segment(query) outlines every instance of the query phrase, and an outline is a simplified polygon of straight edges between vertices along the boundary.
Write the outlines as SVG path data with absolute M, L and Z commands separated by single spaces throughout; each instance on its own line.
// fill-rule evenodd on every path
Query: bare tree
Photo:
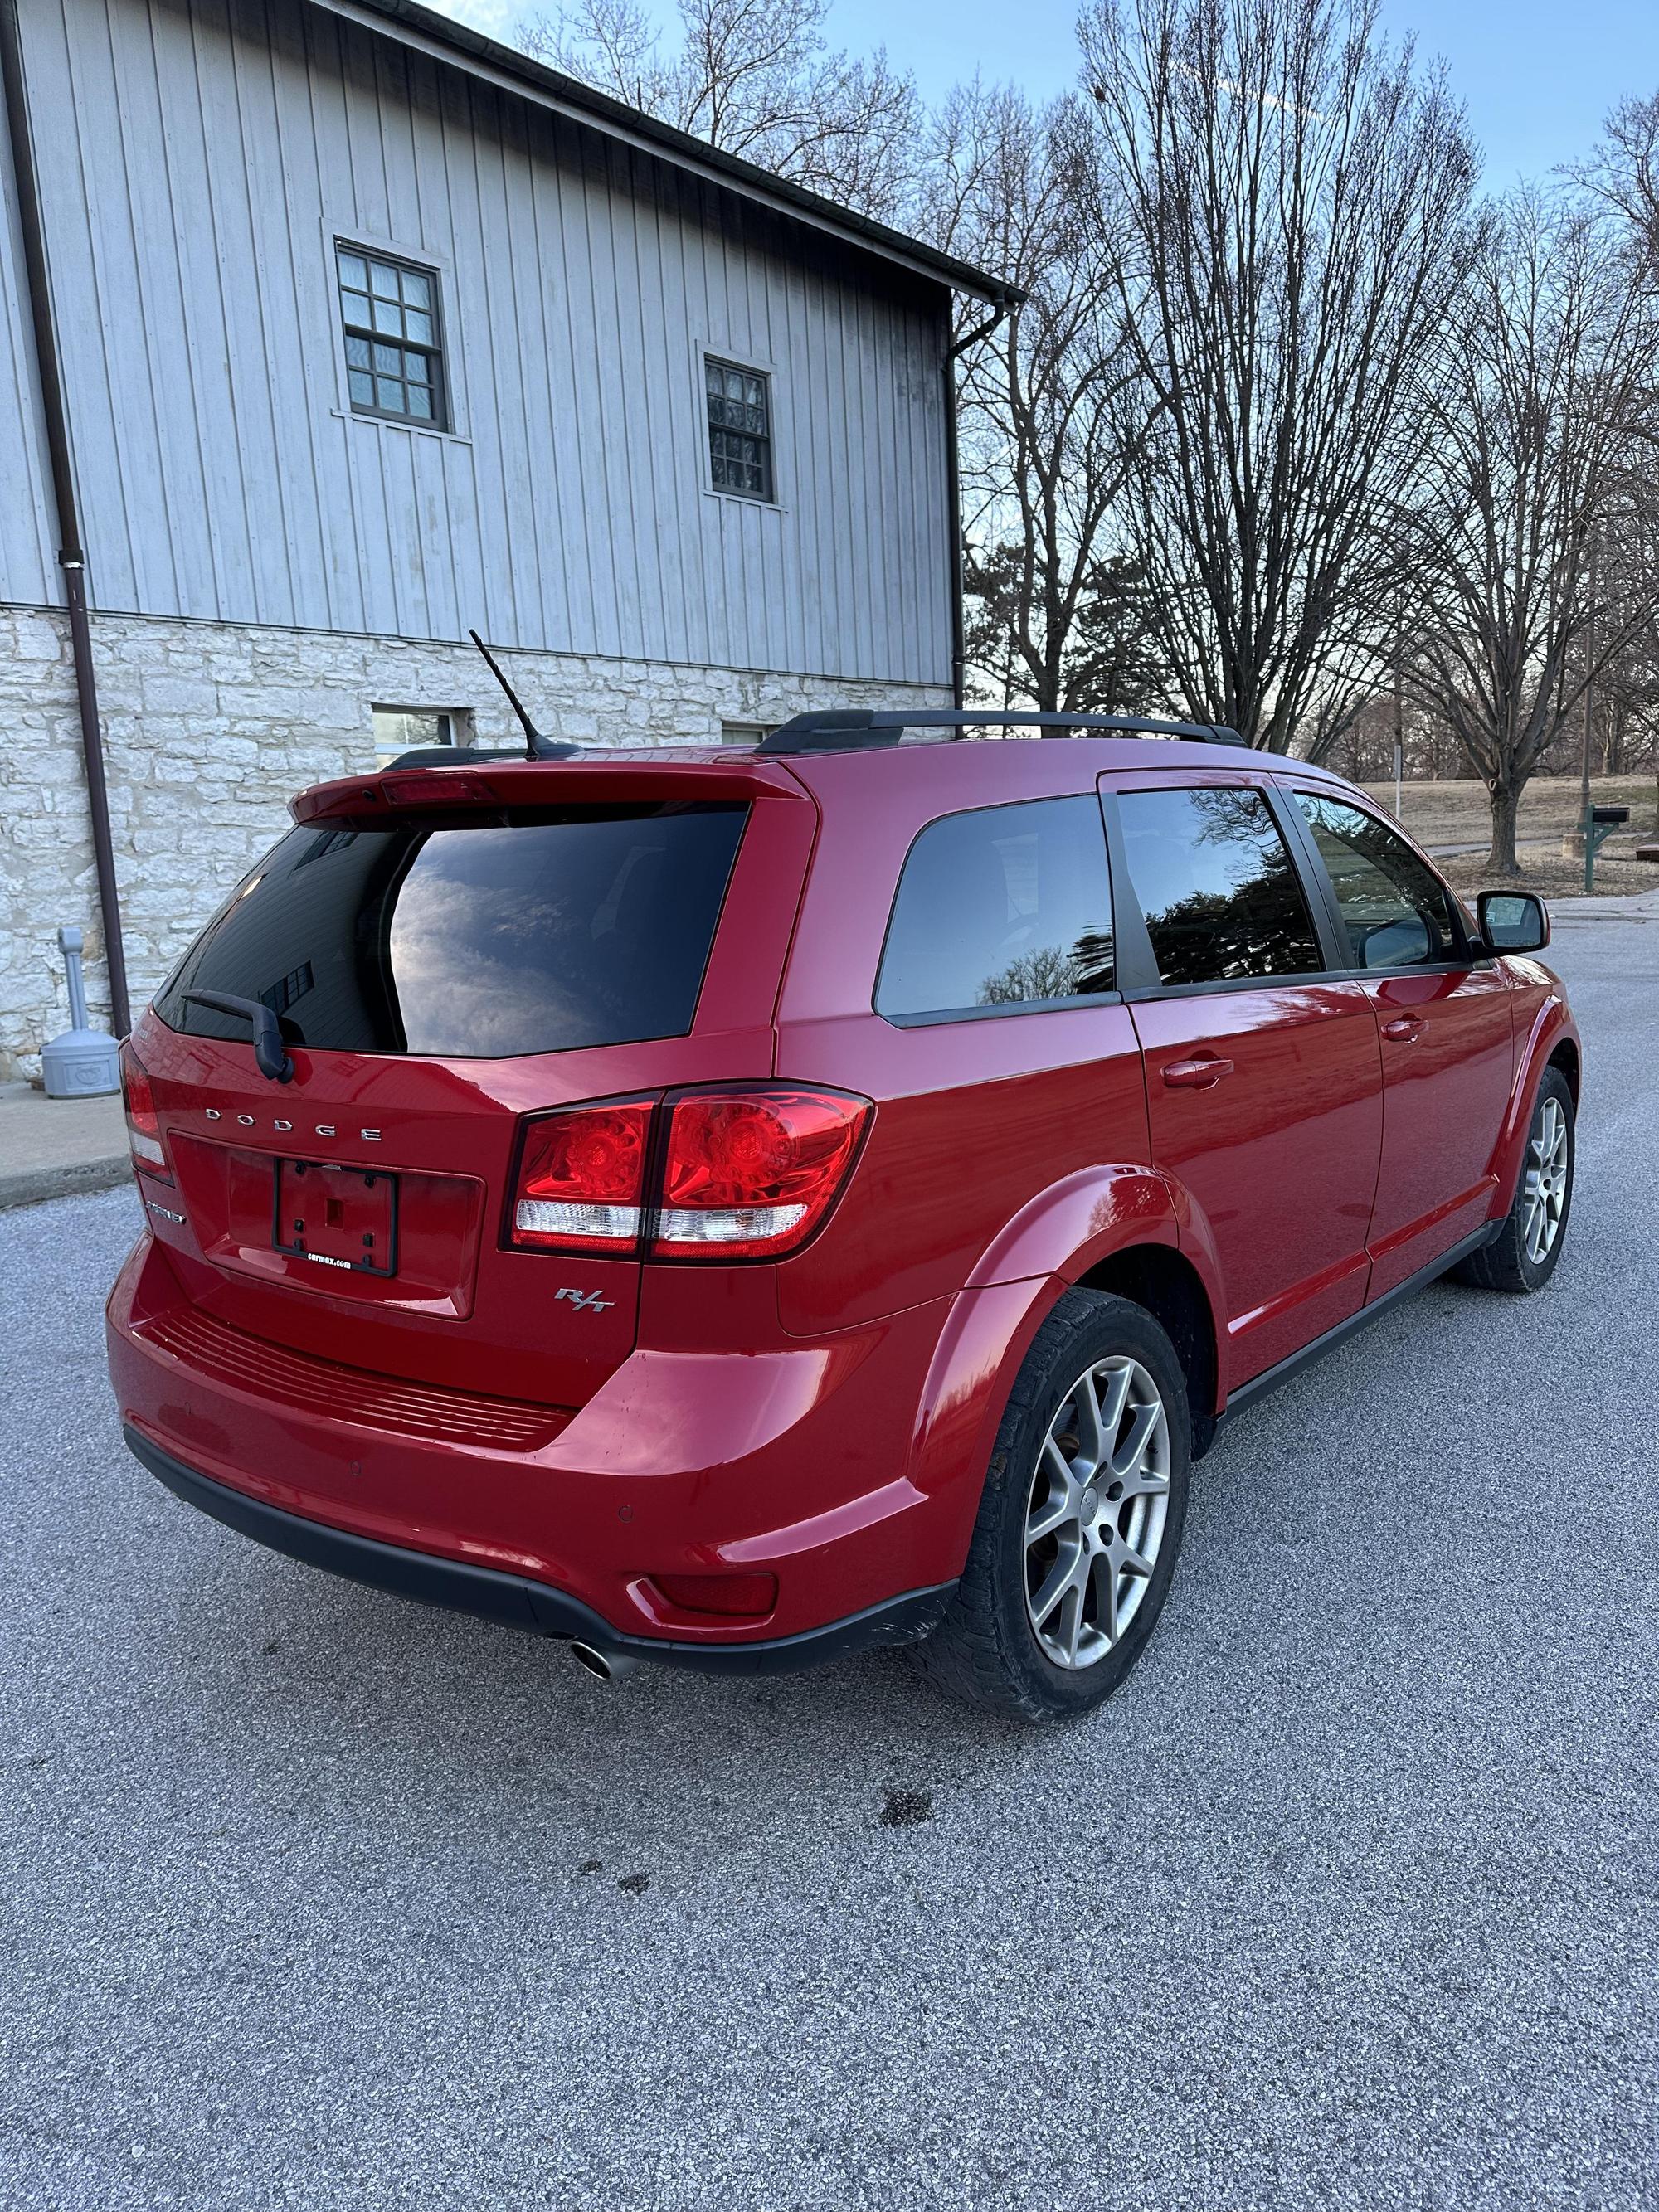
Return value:
M 1388 48 L 1376 35 L 1371 0 L 1093 0 L 1080 25 L 1107 200 L 1121 234 L 1115 267 L 1120 324 L 1133 347 L 1150 437 L 1131 522 L 1172 684 L 1192 716 L 1232 723 L 1258 744 L 1332 740 L 1376 659 L 1367 617 L 1389 594 L 1399 554 L 1391 520 L 1421 459 L 1425 374 L 1467 264 L 1466 222 L 1475 162 L 1462 114 L 1437 78 L 1420 77 L 1410 47 Z
M 822 33 L 828 0 L 678 0 L 678 35 L 668 41 L 638 0 L 571 0 L 554 15 L 529 18 L 520 29 L 526 50 L 690 133 L 865 212 L 889 220 L 901 212 L 914 183 L 924 121 L 912 79 L 891 68 L 882 51 L 866 61 L 827 46 Z
M 1110 526 L 1140 450 L 1144 428 L 1130 402 L 1135 370 L 1109 267 L 1114 250 L 1093 133 L 1075 97 L 1036 110 L 1019 92 L 974 86 L 954 93 L 939 117 L 929 149 L 929 185 L 920 217 L 946 247 L 1005 276 L 1023 294 L 987 336 L 963 353 L 960 400 L 969 656 L 1004 699 L 1048 709 L 1133 705 L 1144 693 L 1147 666 L 1140 579 L 1115 557 Z
M 1573 172 L 1577 181 L 1601 199 L 1625 222 L 1641 249 L 1659 265 L 1659 91 L 1650 97 L 1627 99 L 1616 106 L 1607 120 L 1602 142 L 1589 160 Z
M 1659 346 L 1652 295 L 1623 241 L 1578 204 L 1525 191 L 1507 203 L 1491 225 L 1450 337 L 1454 374 L 1435 406 L 1436 434 L 1410 535 L 1423 599 L 1405 667 L 1412 695 L 1446 721 L 1466 762 L 1486 783 L 1492 804 L 1492 867 L 1516 872 L 1516 817 L 1524 785 L 1579 709 L 1587 684 L 1615 663 L 1650 617 L 1654 584 L 1650 468 L 1659 432 L 1653 373 Z

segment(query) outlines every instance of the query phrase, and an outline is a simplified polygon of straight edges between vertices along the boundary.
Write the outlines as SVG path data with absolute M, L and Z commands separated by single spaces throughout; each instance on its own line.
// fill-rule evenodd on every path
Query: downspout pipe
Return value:
M 963 531 L 961 512 L 957 370 L 958 356 L 995 329 L 1020 295 L 1012 294 L 996 301 L 990 317 L 966 331 L 947 347 L 944 366 L 949 548 L 949 582 L 951 627 L 951 689 L 953 707 L 959 711 L 965 706 L 965 628 Z
M 0 65 L 35 354 L 59 543 L 57 557 L 64 575 L 105 951 L 109 981 L 112 1029 L 122 1037 L 131 1031 L 131 1012 L 104 758 L 85 588 L 85 557 L 81 541 L 66 412 L 52 308 L 46 245 L 33 149 L 26 100 L 21 42 L 16 0 L 0 0 Z

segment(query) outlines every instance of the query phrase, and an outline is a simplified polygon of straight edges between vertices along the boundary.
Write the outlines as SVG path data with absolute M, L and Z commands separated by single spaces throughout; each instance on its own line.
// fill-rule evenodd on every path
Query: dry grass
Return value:
M 1439 859 L 1436 865 L 1456 890 L 1470 898 L 1480 890 L 1526 889 L 1555 902 L 1584 896 L 1583 859 L 1564 859 L 1552 848 L 1522 852 L 1521 877 L 1497 876 L 1487 867 L 1485 855 L 1464 855 Z M 1659 865 L 1638 862 L 1628 857 L 1610 856 L 1611 848 L 1603 849 L 1595 863 L 1594 892 L 1595 896 L 1634 895 L 1659 890 Z
M 1496 877 L 1486 864 L 1491 811 L 1485 787 L 1475 780 L 1405 783 L 1400 818 L 1415 839 L 1432 853 L 1447 878 L 1462 893 L 1513 885 L 1516 878 Z M 1580 787 L 1577 777 L 1534 778 L 1522 794 L 1518 826 L 1518 852 L 1524 886 L 1553 900 L 1583 896 L 1583 858 L 1563 854 L 1561 840 L 1579 825 Z M 1631 808 L 1631 823 L 1603 845 L 1595 864 L 1595 894 L 1614 896 L 1659 890 L 1659 865 L 1634 860 L 1634 846 L 1659 834 L 1659 798 L 1653 776 L 1592 779 L 1593 802 L 1626 805 Z M 1364 786 L 1387 811 L 1394 811 L 1392 781 Z M 1476 844 L 1474 853 L 1455 854 L 1444 848 Z

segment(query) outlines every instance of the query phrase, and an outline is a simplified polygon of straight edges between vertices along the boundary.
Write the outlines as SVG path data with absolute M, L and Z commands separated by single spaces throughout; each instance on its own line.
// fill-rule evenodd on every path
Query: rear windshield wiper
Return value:
M 246 997 L 210 991 L 189 991 L 184 994 L 185 1001 L 229 1016 L 246 1018 L 252 1024 L 256 1061 L 261 1073 L 276 1083 L 288 1083 L 294 1075 L 294 1063 L 283 1047 L 277 1018 L 274 1011 L 264 1002 Z

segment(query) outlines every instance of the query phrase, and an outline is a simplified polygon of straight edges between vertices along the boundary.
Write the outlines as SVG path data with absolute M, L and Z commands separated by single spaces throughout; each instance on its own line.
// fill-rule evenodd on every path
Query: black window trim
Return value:
M 1307 844 L 1297 825 L 1285 821 L 1286 806 L 1297 812 L 1268 779 L 1239 775 L 1196 775 L 1190 769 L 1149 778 L 1135 772 L 1121 783 L 1103 774 L 1099 784 L 1114 887 L 1114 922 L 1121 994 L 1127 1004 L 1321 984 L 1334 980 L 1330 964 L 1337 949 L 1328 907 L 1334 894 L 1308 879 Z M 1195 983 L 1168 984 L 1163 980 L 1129 869 L 1118 802 L 1121 796 L 1144 790 L 1189 790 L 1218 787 L 1248 790 L 1261 795 L 1286 846 L 1324 963 L 1317 969 L 1270 975 L 1213 979 Z
M 1459 951 L 1444 960 L 1364 967 L 1352 963 L 1352 945 L 1332 878 L 1310 825 L 1297 802 L 1297 793 L 1347 805 L 1396 835 L 1404 835 L 1361 796 L 1340 788 L 1330 789 L 1301 778 L 1281 776 L 1273 779 L 1271 798 L 1276 817 L 1286 821 L 1303 861 L 1303 871 L 1316 887 L 1316 917 L 1334 981 L 1369 980 L 1413 975 L 1461 973 L 1492 965 L 1492 957 L 1470 933 L 1460 898 L 1425 855 L 1404 841 L 1446 895 Z
M 1121 987 L 1117 926 L 1118 901 L 1103 792 L 1097 785 L 1092 792 L 1088 789 L 1036 793 L 1022 799 L 990 800 L 974 807 L 945 808 L 918 826 L 907 845 L 897 872 L 870 991 L 870 1012 L 890 1028 L 905 1030 L 968 1022 L 1020 1018 L 1035 1014 L 1081 1011 L 1127 1003 L 1127 994 Z M 1042 1000 L 937 1010 L 900 1015 L 884 1012 L 876 1000 L 906 870 L 920 839 L 939 823 L 973 813 L 1009 811 L 1015 807 L 1092 796 L 1100 808 L 1114 951 L 1114 970 L 1120 986 L 1111 990 Z
M 456 435 L 449 365 L 449 344 L 445 309 L 443 270 L 435 264 L 341 231 L 331 235 L 330 257 L 336 330 L 342 377 L 341 391 L 349 416 L 388 423 L 425 434 Z M 434 415 L 429 421 L 409 413 L 359 404 L 350 394 L 351 368 L 345 344 L 350 336 L 391 343 L 386 335 L 347 323 L 339 264 L 342 252 L 428 278 L 431 287 L 433 342 L 429 346 L 400 337 L 397 342 L 401 350 L 423 352 L 432 363 Z

